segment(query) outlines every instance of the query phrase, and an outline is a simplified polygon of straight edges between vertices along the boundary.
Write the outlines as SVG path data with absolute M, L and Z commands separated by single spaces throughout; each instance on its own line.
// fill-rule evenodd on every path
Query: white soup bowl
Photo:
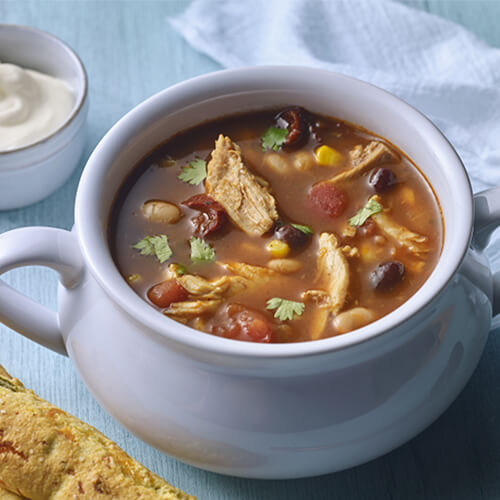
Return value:
M 223 71 L 189 80 L 162 91 L 134 108 L 107 133 L 91 156 L 82 175 L 75 206 L 76 221 L 72 232 L 51 228 L 22 228 L 0 235 L 0 273 L 19 266 L 42 264 L 60 272 L 59 312 L 49 311 L 0 282 L 0 320 L 24 335 L 71 358 L 79 374 L 99 403 L 125 427 L 143 440 L 170 455 L 198 467 L 227 474 L 258 478 L 291 478 L 326 473 L 357 465 L 391 450 L 420 432 L 448 407 L 466 383 L 477 364 L 486 341 L 493 313 L 500 311 L 500 279 L 493 277 L 483 253 L 488 236 L 500 222 L 500 190 L 490 190 L 473 198 L 467 174 L 455 151 L 435 126 L 415 109 L 381 89 L 337 73 L 301 67 L 258 67 Z M 401 148 L 425 173 L 441 202 L 445 224 L 444 246 L 438 264 L 421 289 L 398 309 L 373 323 L 345 335 L 308 342 L 276 345 L 247 343 L 209 335 L 173 321 L 152 308 L 130 288 L 115 266 L 108 244 L 109 213 L 120 186 L 142 158 L 175 133 L 212 118 L 234 113 L 292 104 L 361 125 Z

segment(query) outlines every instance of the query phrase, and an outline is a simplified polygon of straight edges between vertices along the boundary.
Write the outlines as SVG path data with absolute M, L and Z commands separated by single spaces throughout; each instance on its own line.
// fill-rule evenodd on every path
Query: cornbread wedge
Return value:
M 43 400 L 24 387 L 21 382 L 13 378 L 0 366 L 0 484 L 6 491 L 0 491 L 0 498 L 18 499 L 23 497 L 32 500 L 98 499 L 102 498 L 154 500 L 196 500 L 192 496 L 185 494 L 148 470 L 130 457 L 114 443 L 92 427 Z

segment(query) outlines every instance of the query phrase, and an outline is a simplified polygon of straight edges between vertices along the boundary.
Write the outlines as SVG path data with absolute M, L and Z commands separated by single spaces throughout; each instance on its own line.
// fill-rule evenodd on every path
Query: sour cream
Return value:
M 70 87 L 63 80 L 29 69 L 24 69 L 14 64 L 0 63 L 0 151 L 6 151 L 22 147 L 36 142 L 48 136 L 60 127 L 69 116 L 75 103 L 75 97 Z

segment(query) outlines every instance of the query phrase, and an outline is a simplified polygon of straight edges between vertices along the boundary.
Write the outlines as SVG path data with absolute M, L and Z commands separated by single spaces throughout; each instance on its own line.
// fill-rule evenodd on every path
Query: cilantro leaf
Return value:
M 191 249 L 191 260 L 196 263 L 209 262 L 213 261 L 215 258 L 215 252 L 212 247 L 201 238 L 192 237 L 189 241 Z
M 307 235 L 312 235 L 313 233 L 313 231 L 309 226 L 292 223 L 290 225 L 296 229 Z
M 349 219 L 349 224 L 352 226 L 360 226 L 364 224 L 368 218 L 382 211 L 382 206 L 376 201 L 374 199 L 370 199 L 363 208 L 360 209 L 354 216 Z
M 147 236 L 135 244 L 133 248 L 139 250 L 141 255 L 155 255 L 162 264 L 171 257 L 173 253 L 169 245 L 167 235 L 157 235 L 155 236 Z
M 275 151 L 278 151 L 285 141 L 287 136 L 289 132 L 287 128 L 269 127 L 261 137 L 262 145 L 262 150 L 265 151 L 268 149 L 271 149 Z
M 268 300 L 266 305 L 266 309 L 271 310 L 275 309 L 274 317 L 282 321 L 288 320 L 292 320 L 294 317 L 294 315 L 300 316 L 304 312 L 305 304 L 277 297 L 275 297 Z
M 195 185 L 199 185 L 205 178 L 207 174 L 205 161 L 198 158 L 188 163 L 188 166 L 181 167 L 181 172 L 178 176 L 179 179 L 190 184 Z

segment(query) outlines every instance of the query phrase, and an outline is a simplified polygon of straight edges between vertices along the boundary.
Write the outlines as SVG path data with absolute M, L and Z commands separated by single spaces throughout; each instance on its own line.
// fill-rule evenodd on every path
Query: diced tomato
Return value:
M 150 288 L 147 294 L 148 297 L 151 302 L 158 307 L 163 308 L 168 307 L 171 303 L 183 301 L 188 298 L 188 292 L 174 279 L 170 279 L 157 284 Z
M 348 202 L 347 194 L 342 190 L 331 184 L 323 182 L 312 187 L 309 193 L 309 198 L 313 206 L 319 211 L 331 217 L 339 217 L 344 211 Z
M 272 326 L 263 315 L 256 311 L 243 306 L 239 304 L 229 304 L 217 324 L 212 327 L 212 333 L 219 336 L 240 340 L 264 343 L 271 343 L 272 335 Z

